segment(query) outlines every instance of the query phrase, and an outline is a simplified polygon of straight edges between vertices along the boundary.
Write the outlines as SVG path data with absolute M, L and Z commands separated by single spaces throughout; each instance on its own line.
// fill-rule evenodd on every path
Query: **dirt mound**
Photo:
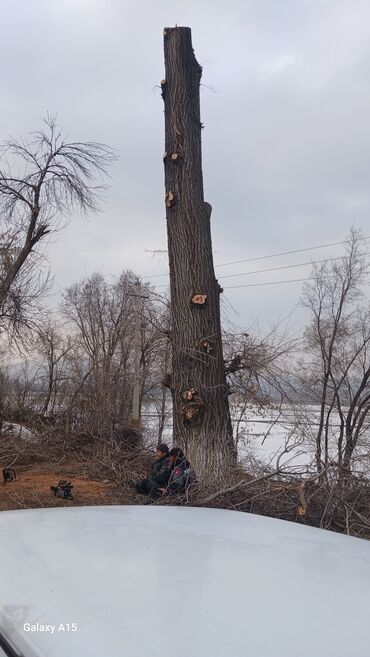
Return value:
M 23 508 L 42 507 L 93 505 L 111 504 L 111 487 L 109 482 L 92 480 L 85 476 L 74 472 L 75 467 L 49 469 L 45 467 L 32 466 L 27 468 L 20 468 L 16 470 L 17 480 L 5 483 L 0 483 L 0 510 L 7 510 Z M 66 500 L 55 497 L 50 487 L 58 484 L 59 480 L 66 480 L 73 485 L 73 500 Z

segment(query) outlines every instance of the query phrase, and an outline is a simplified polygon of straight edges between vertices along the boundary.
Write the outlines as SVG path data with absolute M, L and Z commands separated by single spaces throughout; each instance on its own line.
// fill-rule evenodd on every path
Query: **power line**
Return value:
M 289 283 L 301 282 L 305 281 L 314 280 L 314 278 L 312 277 L 306 277 L 308 278 L 295 279 L 291 279 L 279 281 L 264 282 L 260 283 L 248 284 L 243 284 L 234 286 L 230 286 L 223 288 L 226 290 L 249 287 L 263 286 L 280 284 Z
M 304 278 L 296 279 L 291 279 L 279 281 L 264 282 L 260 283 L 248 284 L 243 284 L 234 286 L 230 286 L 223 288 L 226 290 L 249 287 L 263 286 L 280 284 L 289 283 L 302 282 L 304 281 L 315 280 L 314 277 L 308 277 Z M 333 276 L 328 277 L 333 279 Z
M 169 276 L 169 272 L 165 272 L 167 273 L 156 274 L 144 276 L 140 277 L 143 279 L 150 279 L 154 278 L 161 277 Z
M 338 257 L 324 259 L 316 261 L 300 263 L 289 265 L 285 265 L 277 267 L 255 270 L 222 276 L 220 279 L 221 281 L 228 278 L 264 273 L 277 271 L 304 266 L 311 266 L 317 264 L 322 264 L 334 261 L 339 260 L 344 256 L 336 256 Z M 163 285 L 155 286 L 158 288 L 168 287 L 168 283 Z M 268 282 L 264 283 L 255 284 L 255 285 L 274 284 L 274 282 L 271 283 Z M 308 280 L 306 279 L 292 279 L 292 283 L 299 280 Z M 239 286 L 232 286 L 235 287 L 245 287 L 248 285 L 241 285 Z M 367 252 L 362 255 L 370 255 L 370 252 Z M 225 289 L 233 289 L 229 287 Z
M 265 259 L 268 259 L 296 253 L 306 252 L 310 251 L 329 247 L 334 246 L 346 244 L 346 240 L 330 243 L 299 249 L 298 249 L 266 255 L 253 258 L 249 258 L 237 261 L 232 261 L 224 263 L 215 264 L 215 267 L 220 267 L 227 266 L 235 264 L 240 264 L 248 262 L 253 262 Z M 150 276 L 145 276 L 141 278 L 146 279 L 157 277 L 169 276 L 169 272 L 165 273 L 159 274 L 154 274 Z M 370 239 L 370 237 L 360 238 L 364 240 Z
M 257 261 L 291 254 L 305 252 L 328 247 L 333 246 L 341 245 L 346 243 L 344 240 L 339 242 L 335 242 L 301 249 L 297 249 L 289 251 L 276 253 L 269 255 L 261 256 L 254 258 L 250 258 L 238 261 L 232 261 L 215 265 L 218 267 L 224 266 L 228 266 L 234 264 L 241 264 L 241 263 Z
M 270 272 L 287 269 L 310 265 L 311 266 L 315 264 L 321 264 L 338 260 L 339 260 L 344 256 L 336 256 L 338 257 L 324 259 L 316 261 L 300 263 L 289 265 L 287 265 L 271 268 L 256 270 L 223 276 L 222 275 L 222 279 L 241 276 L 254 274 L 259 273 L 263 273 Z M 362 255 L 370 255 L 370 253 L 365 253 Z
M 312 278 L 308 277 L 309 278 L 292 279 L 280 281 L 265 282 L 261 283 L 248 284 L 244 284 L 233 286 L 231 286 L 224 288 L 226 290 L 239 288 L 252 287 L 259 286 L 274 285 L 288 283 L 302 282 L 303 281 L 313 280 Z
M 276 281 L 259 283 L 249 284 L 243 284 L 234 286 L 230 286 L 223 288 L 226 290 L 240 288 L 249 287 L 280 284 L 285 283 L 300 282 L 309 280 L 313 280 L 312 278 L 308 277 L 309 278 L 293 279 L 286 280 L 280 281 Z M 155 287 L 158 288 L 168 287 L 168 285 L 159 285 Z

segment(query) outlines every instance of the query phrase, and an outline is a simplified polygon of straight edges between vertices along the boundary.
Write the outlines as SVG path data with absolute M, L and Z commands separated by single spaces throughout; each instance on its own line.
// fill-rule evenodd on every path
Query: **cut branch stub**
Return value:
M 171 158 L 174 162 L 175 161 L 179 158 L 179 155 L 176 153 L 172 153 Z
M 166 160 L 168 153 L 166 152 L 164 152 L 163 156 L 163 160 Z
M 162 99 L 165 100 L 165 99 L 167 84 L 166 80 L 162 80 L 161 83 L 161 91 Z
M 173 206 L 175 203 L 175 198 L 173 193 L 171 192 L 173 191 L 169 191 L 166 195 L 165 199 L 166 205 L 169 208 L 173 207 Z
M 184 404 L 181 410 L 181 415 L 183 418 L 184 424 L 189 425 L 194 425 L 200 418 L 201 413 L 204 409 L 205 405 L 201 399 L 198 399 L 185 404 Z
M 224 289 L 223 288 L 219 283 L 217 279 L 216 281 L 216 285 L 218 289 L 219 294 L 223 293 Z
M 182 398 L 185 403 L 183 405 L 181 409 L 180 414 L 183 418 L 184 424 L 191 425 L 198 421 L 200 417 L 201 411 L 205 409 L 205 404 L 202 399 L 199 398 L 197 389 L 192 388 L 192 389 L 185 390 L 182 394 Z
M 209 355 L 213 353 L 214 351 L 214 347 L 213 342 L 207 339 L 204 339 L 199 342 L 197 346 L 197 349 Z
M 206 304 L 207 300 L 207 295 L 197 293 L 192 296 L 191 301 L 194 305 L 204 306 Z
M 185 401 L 192 401 L 198 394 L 196 390 L 194 389 L 190 389 L 185 391 L 184 391 L 182 395 L 182 399 Z

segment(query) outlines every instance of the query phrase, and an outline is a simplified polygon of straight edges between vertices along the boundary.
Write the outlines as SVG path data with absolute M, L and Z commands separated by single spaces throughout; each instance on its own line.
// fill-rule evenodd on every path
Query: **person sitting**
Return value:
M 167 486 L 161 489 L 162 494 L 172 496 L 184 492 L 192 485 L 196 482 L 196 477 L 195 472 L 190 463 L 185 457 L 184 453 L 181 448 L 174 447 L 169 453 L 169 459 L 172 470 Z
M 169 458 L 169 447 L 165 444 L 159 444 L 156 449 L 156 456 L 150 474 L 147 478 L 136 483 L 135 486 L 137 492 L 144 495 L 155 498 L 161 494 L 161 488 L 166 488 L 171 474 L 171 466 Z

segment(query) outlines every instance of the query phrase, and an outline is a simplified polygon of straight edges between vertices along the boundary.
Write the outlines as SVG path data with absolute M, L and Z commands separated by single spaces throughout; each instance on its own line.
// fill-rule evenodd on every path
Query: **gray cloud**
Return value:
M 123 268 L 134 268 L 143 275 L 164 271 L 166 264 L 152 259 L 143 249 L 166 248 L 163 196 L 163 111 L 158 84 L 163 76 L 162 30 L 165 25 L 184 24 L 193 27 L 193 43 L 198 60 L 203 65 L 202 112 L 204 123 L 204 169 L 206 198 L 213 205 L 213 239 L 217 263 L 341 240 L 352 223 L 368 228 L 369 219 L 370 86 L 370 7 L 367 1 L 324 0 L 318 4 L 308 0 L 279 2 L 274 0 L 179 2 L 165 0 L 135 3 L 118 0 L 17 0 L 3 0 L 0 7 L 2 68 L 1 139 L 35 129 L 46 110 L 57 111 L 62 124 L 73 138 L 102 140 L 117 148 L 121 159 L 114 168 L 112 184 L 103 213 L 88 220 L 75 217 L 49 248 L 51 267 L 56 276 L 57 290 L 96 270 L 115 275 Z M 233 314 L 226 302 L 224 312 L 245 326 L 258 317 L 262 325 L 288 313 L 299 299 L 300 283 L 280 286 L 229 290 L 226 295 L 240 315 Z M 274 273 L 232 280 L 236 284 L 276 280 Z M 299 278 L 308 274 L 306 269 L 279 273 L 279 278 Z M 271 266 L 303 261 L 291 256 L 268 261 Z M 310 258 L 338 254 L 338 247 L 306 255 Z M 247 266 L 221 268 L 218 274 L 245 271 Z M 261 268 L 252 262 L 247 270 Z

